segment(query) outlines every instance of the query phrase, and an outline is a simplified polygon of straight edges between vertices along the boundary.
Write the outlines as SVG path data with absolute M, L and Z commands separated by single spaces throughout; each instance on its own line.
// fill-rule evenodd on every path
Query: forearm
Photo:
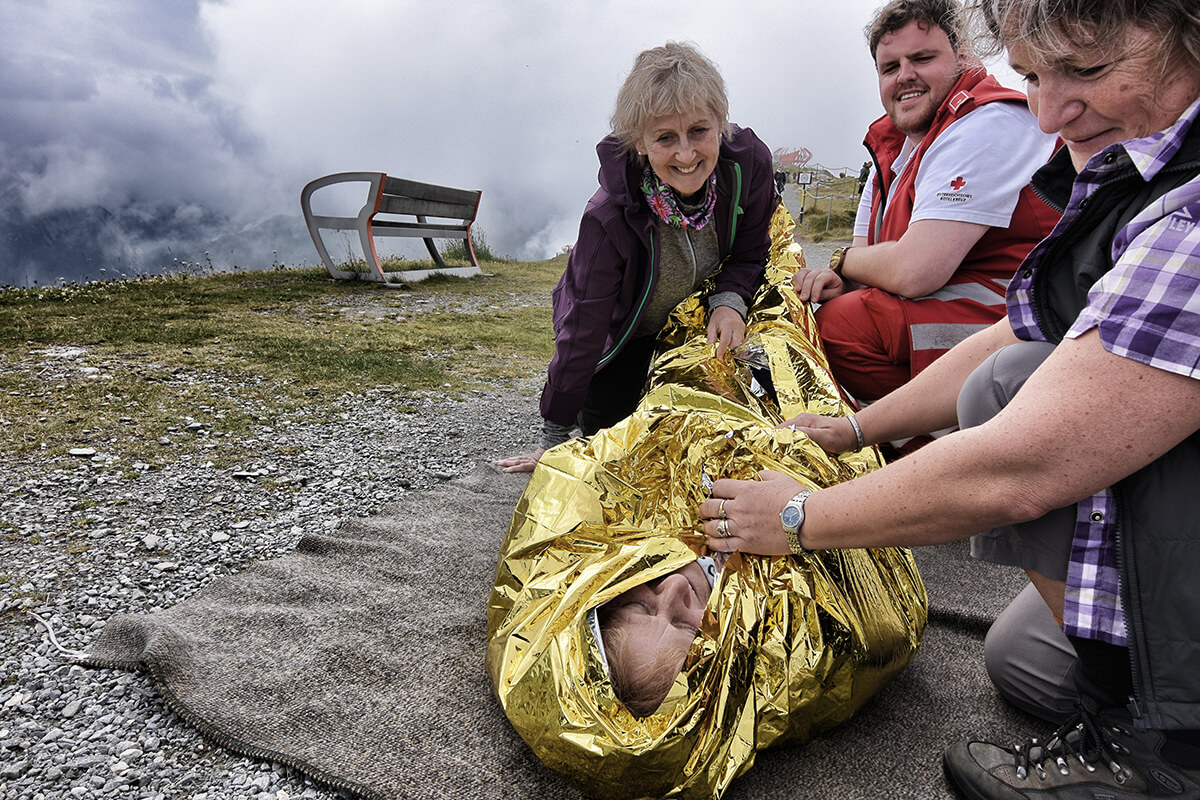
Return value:
M 1064 341 L 997 415 L 984 424 L 945 437 L 863 478 L 821 490 L 813 495 L 811 540 L 802 539 L 808 547 L 934 544 L 999 526 L 1038 518 L 1053 509 L 1065 507 L 1119 481 L 1157 459 L 1200 429 L 1200 381 L 1105 352 L 1095 330 L 1076 339 Z M 1117 412 L 1114 398 L 1139 398 L 1137 413 Z
M 1200 428 L 1200 380 L 1106 352 L 1094 330 L 1074 340 L 1065 340 L 1029 377 L 1020 391 L 989 421 L 938 440 L 880 470 L 815 492 L 808 499 L 799 541 L 809 549 L 939 544 L 1003 525 L 1032 520 L 1079 501 L 1154 462 Z M 787 500 L 803 487 L 799 482 L 782 474 L 762 473 L 759 481 L 718 480 L 701 510 L 711 549 L 772 554 L 789 552 L 779 516 Z M 732 537 L 721 538 L 715 524 L 720 499 L 727 499 Z M 1121 408 L 1118 398 L 1138 397 L 1136 412 Z
M 748 305 L 744 298 L 735 292 L 729 291 L 723 292 L 714 292 L 708 299 L 708 306 L 710 314 L 720 307 L 727 307 L 734 310 L 744 321 L 748 314 Z
M 576 426 L 559 424 L 547 419 L 543 419 L 542 432 L 540 446 L 543 450 L 548 450 L 569 440 L 572 436 Z
M 816 492 L 806 503 L 806 521 L 801 531 L 801 544 L 810 549 L 935 545 L 954 541 L 990 528 L 1034 518 L 1023 514 L 1021 505 L 1005 501 L 1020 495 L 1019 489 L 1005 489 L 1010 480 L 994 471 L 986 457 L 974 462 L 961 449 L 964 437 L 958 434 L 936 441 L 878 471 Z
M 905 297 L 920 297 L 936 291 L 947 283 L 970 251 L 987 230 L 987 226 L 963 222 L 939 220 L 923 220 L 912 223 L 899 240 L 862 247 L 855 247 L 846 253 L 841 276 L 859 284 L 877 288 Z

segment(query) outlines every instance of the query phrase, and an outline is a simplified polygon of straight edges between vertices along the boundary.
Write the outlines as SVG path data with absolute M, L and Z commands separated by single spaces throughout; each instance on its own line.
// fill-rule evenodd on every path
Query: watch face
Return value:
M 801 511 L 799 507 L 792 505 L 787 505 L 781 514 L 781 520 L 784 527 L 790 530 L 795 529 L 801 520 Z

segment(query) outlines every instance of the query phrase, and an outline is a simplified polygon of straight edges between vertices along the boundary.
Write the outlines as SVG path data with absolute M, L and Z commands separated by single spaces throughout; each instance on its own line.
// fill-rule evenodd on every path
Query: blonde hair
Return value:
M 680 672 L 689 648 L 661 648 L 650 657 L 645 654 L 637 652 L 628 633 L 611 619 L 602 628 L 610 678 L 617 698 L 632 713 L 638 717 L 648 716 L 660 706 Z
M 716 118 L 724 138 L 728 134 L 728 100 L 724 81 L 714 63 L 691 44 L 668 42 L 662 46 L 646 50 L 638 55 L 618 94 L 611 120 L 612 133 L 628 150 L 632 150 L 652 121 L 657 118 L 697 110 L 710 111 Z

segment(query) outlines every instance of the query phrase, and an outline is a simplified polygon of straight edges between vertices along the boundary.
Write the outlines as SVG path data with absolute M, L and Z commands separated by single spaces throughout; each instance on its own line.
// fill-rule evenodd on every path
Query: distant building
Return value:
M 777 148 L 773 153 L 774 162 L 779 167 L 790 170 L 795 170 L 801 168 L 812 159 L 812 152 L 806 148 L 802 148 L 788 151 L 783 148 Z

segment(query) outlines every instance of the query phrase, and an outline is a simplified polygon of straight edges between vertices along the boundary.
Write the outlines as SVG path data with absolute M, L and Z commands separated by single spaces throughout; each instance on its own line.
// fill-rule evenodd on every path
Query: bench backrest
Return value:
M 478 191 L 457 189 L 386 176 L 381 183 L 376 202 L 375 213 L 400 214 L 456 219 L 471 221 L 475 219 L 482 192 Z

